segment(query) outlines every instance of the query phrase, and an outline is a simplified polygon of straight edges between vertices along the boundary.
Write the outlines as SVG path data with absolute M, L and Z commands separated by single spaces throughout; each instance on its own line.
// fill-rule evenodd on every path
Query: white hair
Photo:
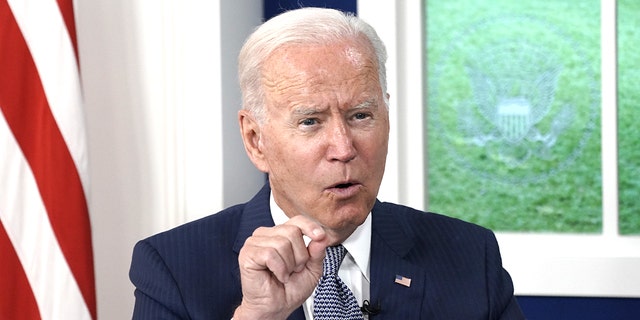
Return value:
M 385 102 L 387 104 L 386 97 L 387 89 L 385 64 L 387 59 L 386 49 L 373 27 L 354 15 L 332 9 L 308 7 L 285 12 L 269 20 L 257 28 L 247 39 L 240 52 L 238 60 L 238 74 L 240 87 L 242 94 L 242 108 L 249 110 L 258 121 L 262 123 L 265 118 L 264 112 L 265 94 L 261 83 L 263 64 L 276 49 L 291 44 L 314 44 L 321 45 L 347 39 L 352 39 L 365 36 L 368 40 L 376 55 L 379 80 Z

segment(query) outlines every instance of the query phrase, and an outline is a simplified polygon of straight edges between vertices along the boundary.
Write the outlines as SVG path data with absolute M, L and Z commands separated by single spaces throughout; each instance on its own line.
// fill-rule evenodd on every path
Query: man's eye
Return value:
M 305 126 L 311 126 L 316 124 L 317 122 L 317 120 L 315 119 L 305 119 L 301 121 L 301 124 Z
M 355 115 L 354 113 L 354 118 L 358 120 L 362 120 L 367 118 L 370 116 L 366 113 L 356 113 Z

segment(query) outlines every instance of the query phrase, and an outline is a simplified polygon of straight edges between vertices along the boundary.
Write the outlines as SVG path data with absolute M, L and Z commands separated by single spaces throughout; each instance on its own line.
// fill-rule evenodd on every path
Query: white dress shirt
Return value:
M 370 213 L 364 223 L 358 227 L 350 237 L 345 240 L 342 244 L 346 249 L 347 253 L 338 271 L 338 275 L 342 280 L 352 291 L 360 307 L 364 300 L 370 300 L 370 280 L 369 276 L 370 272 L 369 265 L 370 261 L 371 225 L 371 215 Z M 285 223 L 289 218 L 284 212 L 276 203 L 272 193 L 270 199 L 270 206 L 271 212 L 275 225 L 279 225 Z M 303 305 L 304 312 L 307 320 L 313 320 L 313 301 L 314 295 L 312 294 Z M 305 237 L 305 241 L 308 245 L 309 239 Z

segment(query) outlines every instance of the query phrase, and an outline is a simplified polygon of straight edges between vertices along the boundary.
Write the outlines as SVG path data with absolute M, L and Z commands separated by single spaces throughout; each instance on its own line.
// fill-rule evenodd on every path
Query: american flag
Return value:
M 410 287 L 411 283 L 411 279 L 404 276 L 398 275 L 396 275 L 395 279 L 395 283 L 400 284 L 407 287 Z
M 96 305 L 93 258 L 87 200 L 88 185 L 86 143 L 77 53 L 76 33 L 72 0 L 0 0 L 0 319 L 96 319 Z

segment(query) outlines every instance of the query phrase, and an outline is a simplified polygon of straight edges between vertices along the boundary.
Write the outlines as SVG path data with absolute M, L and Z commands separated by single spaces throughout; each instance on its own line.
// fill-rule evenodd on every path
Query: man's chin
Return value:
M 331 221 L 320 221 L 326 231 L 332 240 L 334 239 L 340 243 L 350 236 L 360 225 L 364 223 L 369 213 L 369 210 L 365 213 L 344 213 L 337 216 L 332 216 Z

